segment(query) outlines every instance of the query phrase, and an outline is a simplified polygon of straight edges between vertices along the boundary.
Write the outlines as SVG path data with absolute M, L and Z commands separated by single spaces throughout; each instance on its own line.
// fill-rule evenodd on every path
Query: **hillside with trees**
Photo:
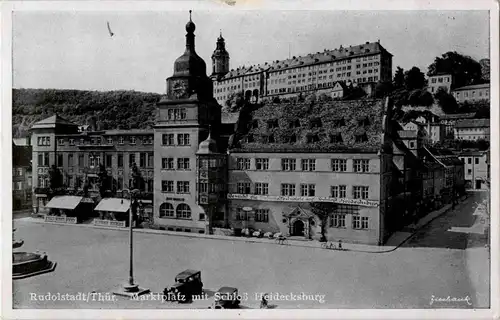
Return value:
M 89 124 L 100 130 L 113 129 L 138 129 L 151 128 L 154 123 L 156 114 L 155 105 L 161 99 L 162 94 L 131 91 L 110 91 L 104 92 L 96 91 L 46 89 L 14 89 L 12 94 L 13 100 L 12 109 L 13 137 L 23 137 L 27 135 L 30 127 L 36 122 L 55 114 L 81 125 Z

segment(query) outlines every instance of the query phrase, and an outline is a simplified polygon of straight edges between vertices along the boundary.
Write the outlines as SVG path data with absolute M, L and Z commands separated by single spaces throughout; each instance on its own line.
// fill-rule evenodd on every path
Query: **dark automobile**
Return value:
M 203 291 L 203 284 L 201 280 L 201 271 L 188 269 L 178 274 L 175 278 L 175 284 L 170 287 L 164 288 L 164 299 L 167 301 L 172 301 L 185 302 L 192 301 L 193 295 L 202 295 Z
M 222 309 L 237 308 L 240 303 L 241 299 L 238 293 L 238 289 L 233 287 L 222 287 L 215 293 L 214 297 L 215 301 L 214 302 L 214 309 Z

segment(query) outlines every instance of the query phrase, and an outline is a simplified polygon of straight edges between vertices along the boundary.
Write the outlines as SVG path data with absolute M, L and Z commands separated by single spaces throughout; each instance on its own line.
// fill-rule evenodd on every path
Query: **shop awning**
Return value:
M 130 207 L 130 200 L 126 199 L 116 198 L 103 198 L 95 208 L 94 210 L 99 211 L 121 212 L 126 212 Z
M 78 196 L 62 195 L 64 196 L 55 196 L 47 203 L 45 207 L 49 208 L 60 209 L 74 210 L 76 208 L 83 198 L 84 197 Z

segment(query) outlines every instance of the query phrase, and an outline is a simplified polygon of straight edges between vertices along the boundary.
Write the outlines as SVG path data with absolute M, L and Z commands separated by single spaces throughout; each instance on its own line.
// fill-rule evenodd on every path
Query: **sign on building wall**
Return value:
M 265 201 L 298 202 L 330 202 L 342 204 L 355 205 L 371 207 L 379 207 L 379 202 L 377 201 L 362 199 L 337 198 L 327 197 L 312 197 L 290 196 L 276 196 L 262 195 L 240 194 L 228 194 L 227 198 L 231 200 L 248 200 Z

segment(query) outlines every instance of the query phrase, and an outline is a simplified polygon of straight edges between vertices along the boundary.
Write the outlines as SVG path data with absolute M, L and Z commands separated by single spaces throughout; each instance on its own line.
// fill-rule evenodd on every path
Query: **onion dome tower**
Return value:
M 225 212 L 225 204 L 226 194 L 222 192 L 211 193 L 217 197 L 210 200 L 200 197 L 199 186 L 207 191 L 225 189 L 226 177 L 226 154 L 221 155 L 217 153 L 217 142 L 221 120 L 221 107 L 214 98 L 212 82 L 206 73 L 206 65 L 202 58 L 195 52 L 195 34 L 196 26 L 192 19 L 190 10 L 189 20 L 185 26 L 186 34 L 186 45 L 183 54 L 174 61 L 173 75 L 166 79 L 166 94 L 157 104 L 157 116 L 154 127 L 154 164 L 154 175 L 155 179 L 153 207 L 155 224 L 168 228 L 184 227 L 195 232 L 210 232 L 213 212 Z M 167 159 L 178 159 L 168 165 Z M 176 182 L 167 188 L 167 184 L 162 182 Z M 168 216 L 164 208 L 171 208 Z M 171 170 L 164 170 L 167 165 Z M 174 198 L 171 193 L 177 194 Z
M 213 85 L 206 73 L 206 65 L 203 59 L 195 52 L 195 37 L 194 33 L 196 26 L 191 18 L 191 9 L 190 12 L 190 19 L 185 27 L 186 32 L 186 45 L 184 53 L 174 61 L 174 72 L 173 76 L 167 79 L 167 100 L 180 100 L 194 97 L 200 100 L 213 100 Z
M 217 40 L 216 47 L 212 55 L 212 73 L 211 77 L 219 78 L 223 76 L 229 72 L 229 61 L 230 57 L 225 47 L 225 41 L 223 37 L 221 32 Z

